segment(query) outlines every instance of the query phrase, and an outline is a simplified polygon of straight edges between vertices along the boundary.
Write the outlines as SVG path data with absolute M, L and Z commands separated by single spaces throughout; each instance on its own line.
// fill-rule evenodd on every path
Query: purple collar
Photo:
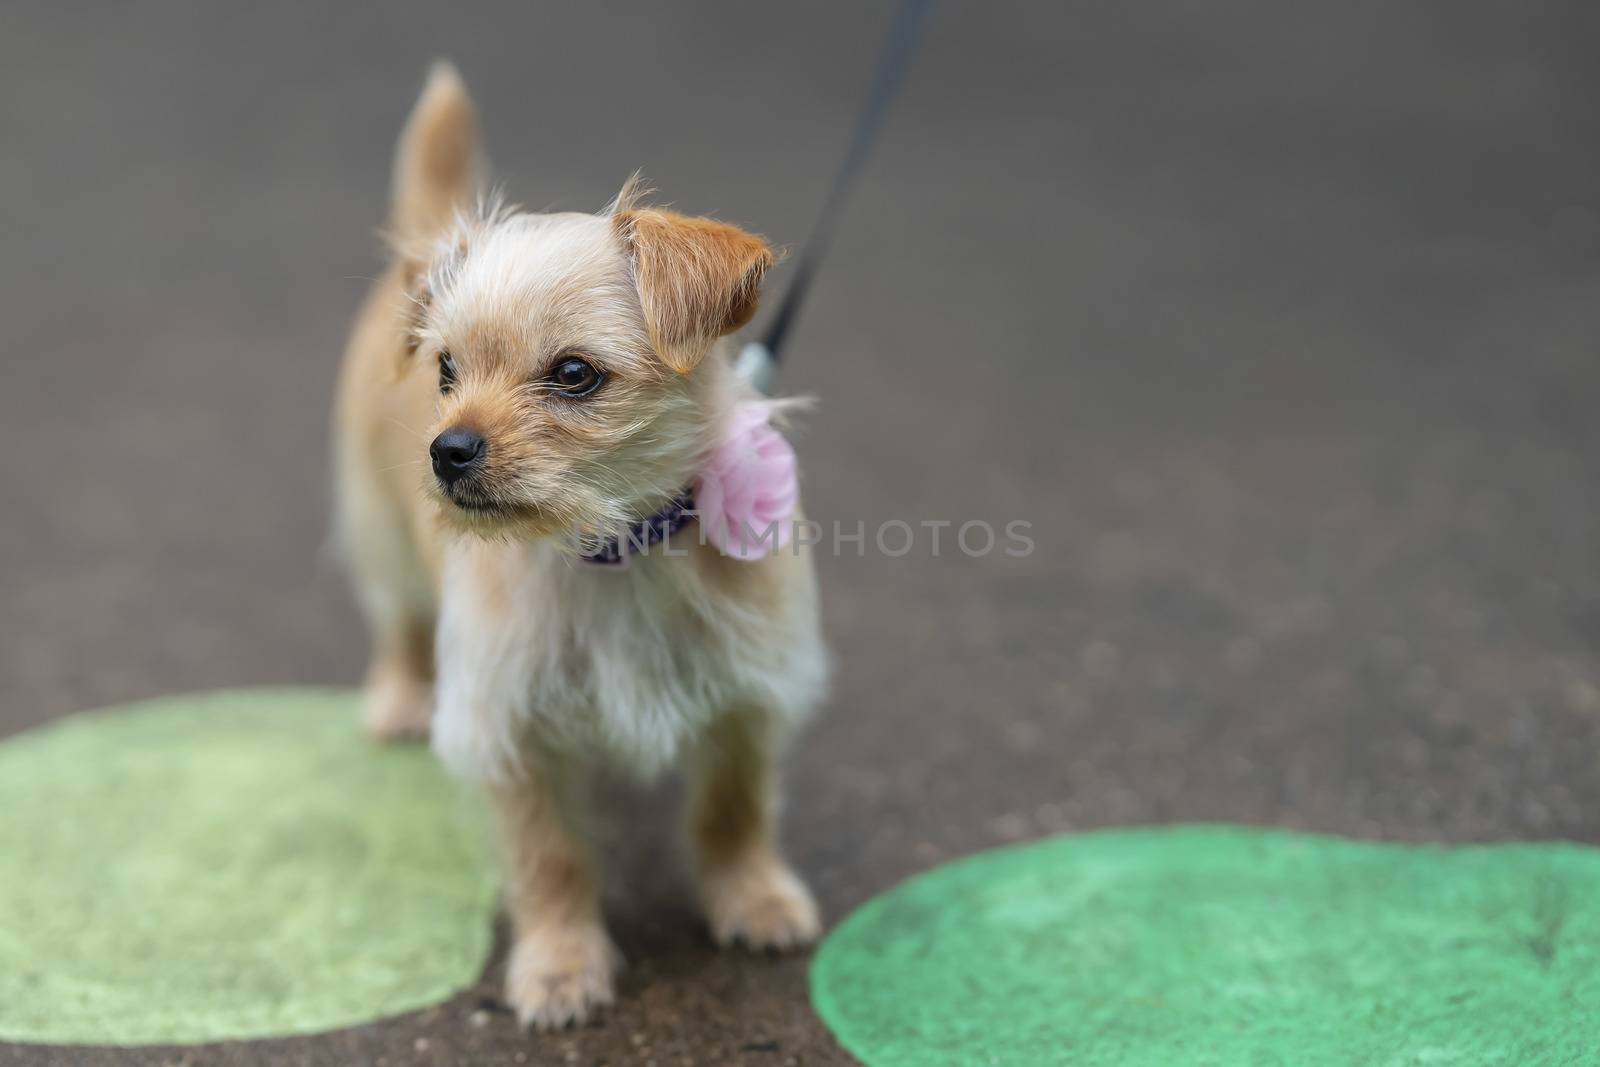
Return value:
M 629 553 L 646 550 L 664 541 L 695 519 L 693 489 L 686 489 L 655 513 L 631 525 L 623 534 L 592 543 L 585 542 L 579 554 L 584 561 L 597 565 L 612 566 L 621 564 Z

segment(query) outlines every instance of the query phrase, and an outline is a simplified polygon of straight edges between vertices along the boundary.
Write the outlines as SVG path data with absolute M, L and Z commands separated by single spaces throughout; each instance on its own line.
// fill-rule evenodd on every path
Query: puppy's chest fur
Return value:
M 433 726 L 435 750 L 456 773 L 493 779 L 515 772 L 530 745 L 601 757 L 646 776 L 673 762 L 711 720 L 722 712 L 755 706 L 791 723 L 820 701 L 827 674 L 809 558 L 786 549 L 757 561 L 731 560 L 699 542 L 693 527 L 673 539 L 674 555 L 635 556 L 621 569 L 575 561 L 548 544 L 454 543 L 446 551 L 438 639 L 438 705 Z

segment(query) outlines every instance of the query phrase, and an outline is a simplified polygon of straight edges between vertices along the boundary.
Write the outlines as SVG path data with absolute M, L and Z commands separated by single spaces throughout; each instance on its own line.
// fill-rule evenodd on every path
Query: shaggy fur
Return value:
M 586 768 L 606 759 L 646 775 L 682 763 L 690 774 L 690 827 L 709 924 L 717 940 L 773 949 L 806 943 L 819 932 L 815 905 L 777 850 L 774 763 L 783 736 L 820 700 L 826 672 L 811 561 L 801 545 L 749 563 L 722 556 L 690 529 L 619 569 L 577 561 L 573 535 L 605 532 L 652 513 L 691 482 L 747 390 L 718 340 L 750 319 L 771 253 L 763 241 L 730 225 L 640 206 L 633 182 L 602 214 L 525 214 L 472 202 L 479 184 L 473 107 L 453 69 L 437 66 L 398 144 L 390 224 L 394 258 L 361 311 L 345 360 L 336 409 L 340 532 L 375 643 L 365 694 L 365 724 L 380 739 L 428 733 L 437 752 L 454 773 L 482 782 L 499 819 L 507 869 L 507 906 L 516 928 L 506 992 L 522 1021 L 548 1027 L 578 1022 L 611 999 L 615 953 L 602 926 L 594 862 L 580 830 Z M 470 429 L 488 442 L 480 470 L 448 487 L 429 472 L 428 442 L 449 429 Z M 577 354 L 605 373 L 604 385 L 586 399 L 558 396 L 548 379 L 553 367 Z M 439 362 L 448 352 L 455 382 L 441 393 Z

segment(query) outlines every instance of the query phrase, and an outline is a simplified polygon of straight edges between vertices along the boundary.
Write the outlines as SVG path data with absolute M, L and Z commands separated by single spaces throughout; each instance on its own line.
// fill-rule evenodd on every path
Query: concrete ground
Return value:
M 827 626 L 840 663 L 835 699 L 793 754 L 787 839 L 832 918 L 914 871 L 1003 841 L 1098 826 L 1221 819 L 1396 840 L 1600 839 L 1600 566 L 1596 335 L 1600 333 L 1600 8 L 1560 3 L 943 5 L 794 341 L 785 386 L 822 399 L 799 439 L 811 512 L 825 522 L 1030 521 L 1034 553 L 972 557 L 922 537 L 908 556 L 822 559 Z M 0 11 L 0 324 L 6 360 L 0 419 L 9 448 L 0 470 L 0 733 L 91 706 L 181 690 L 245 684 L 354 682 L 365 639 L 341 582 L 322 559 L 327 510 L 326 412 L 342 334 L 374 264 L 390 144 L 430 57 L 453 55 L 480 99 L 498 175 L 531 207 L 598 208 L 637 166 L 679 207 L 738 220 L 790 245 L 801 240 L 854 115 L 888 11 L 877 5 L 49 5 L 30 1 Z M 693 917 L 669 818 L 631 792 L 614 817 L 609 915 L 631 966 L 605 1024 L 561 1037 L 522 1036 L 495 1004 L 496 976 L 440 1008 L 324 1037 L 139 1053 L 0 1047 L 1 1064 L 826 1064 L 847 1062 L 807 1006 L 804 963 L 714 953 Z

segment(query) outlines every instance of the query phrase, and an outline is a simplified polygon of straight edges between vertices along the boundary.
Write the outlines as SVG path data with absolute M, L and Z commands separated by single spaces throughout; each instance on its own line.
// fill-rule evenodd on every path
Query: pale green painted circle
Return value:
M 843 1045 L 871 1067 L 1460 1067 L 1581 1065 L 1600 1058 L 1600 852 L 1559 843 L 1459 847 L 1403 846 L 1223 827 L 1176 827 L 1064 837 L 976 856 L 913 879 L 857 910 L 824 942 L 811 971 L 813 1002 Z
M 62 1044 L 184 1043 L 324 1031 L 435 1004 L 477 979 L 489 950 L 495 882 L 477 803 L 440 772 L 425 747 L 379 748 L 360 735 L 354 696 L 338 690 L 237 690 L 177 697 L 68 718 L 0 743 L 0 1040 Z

